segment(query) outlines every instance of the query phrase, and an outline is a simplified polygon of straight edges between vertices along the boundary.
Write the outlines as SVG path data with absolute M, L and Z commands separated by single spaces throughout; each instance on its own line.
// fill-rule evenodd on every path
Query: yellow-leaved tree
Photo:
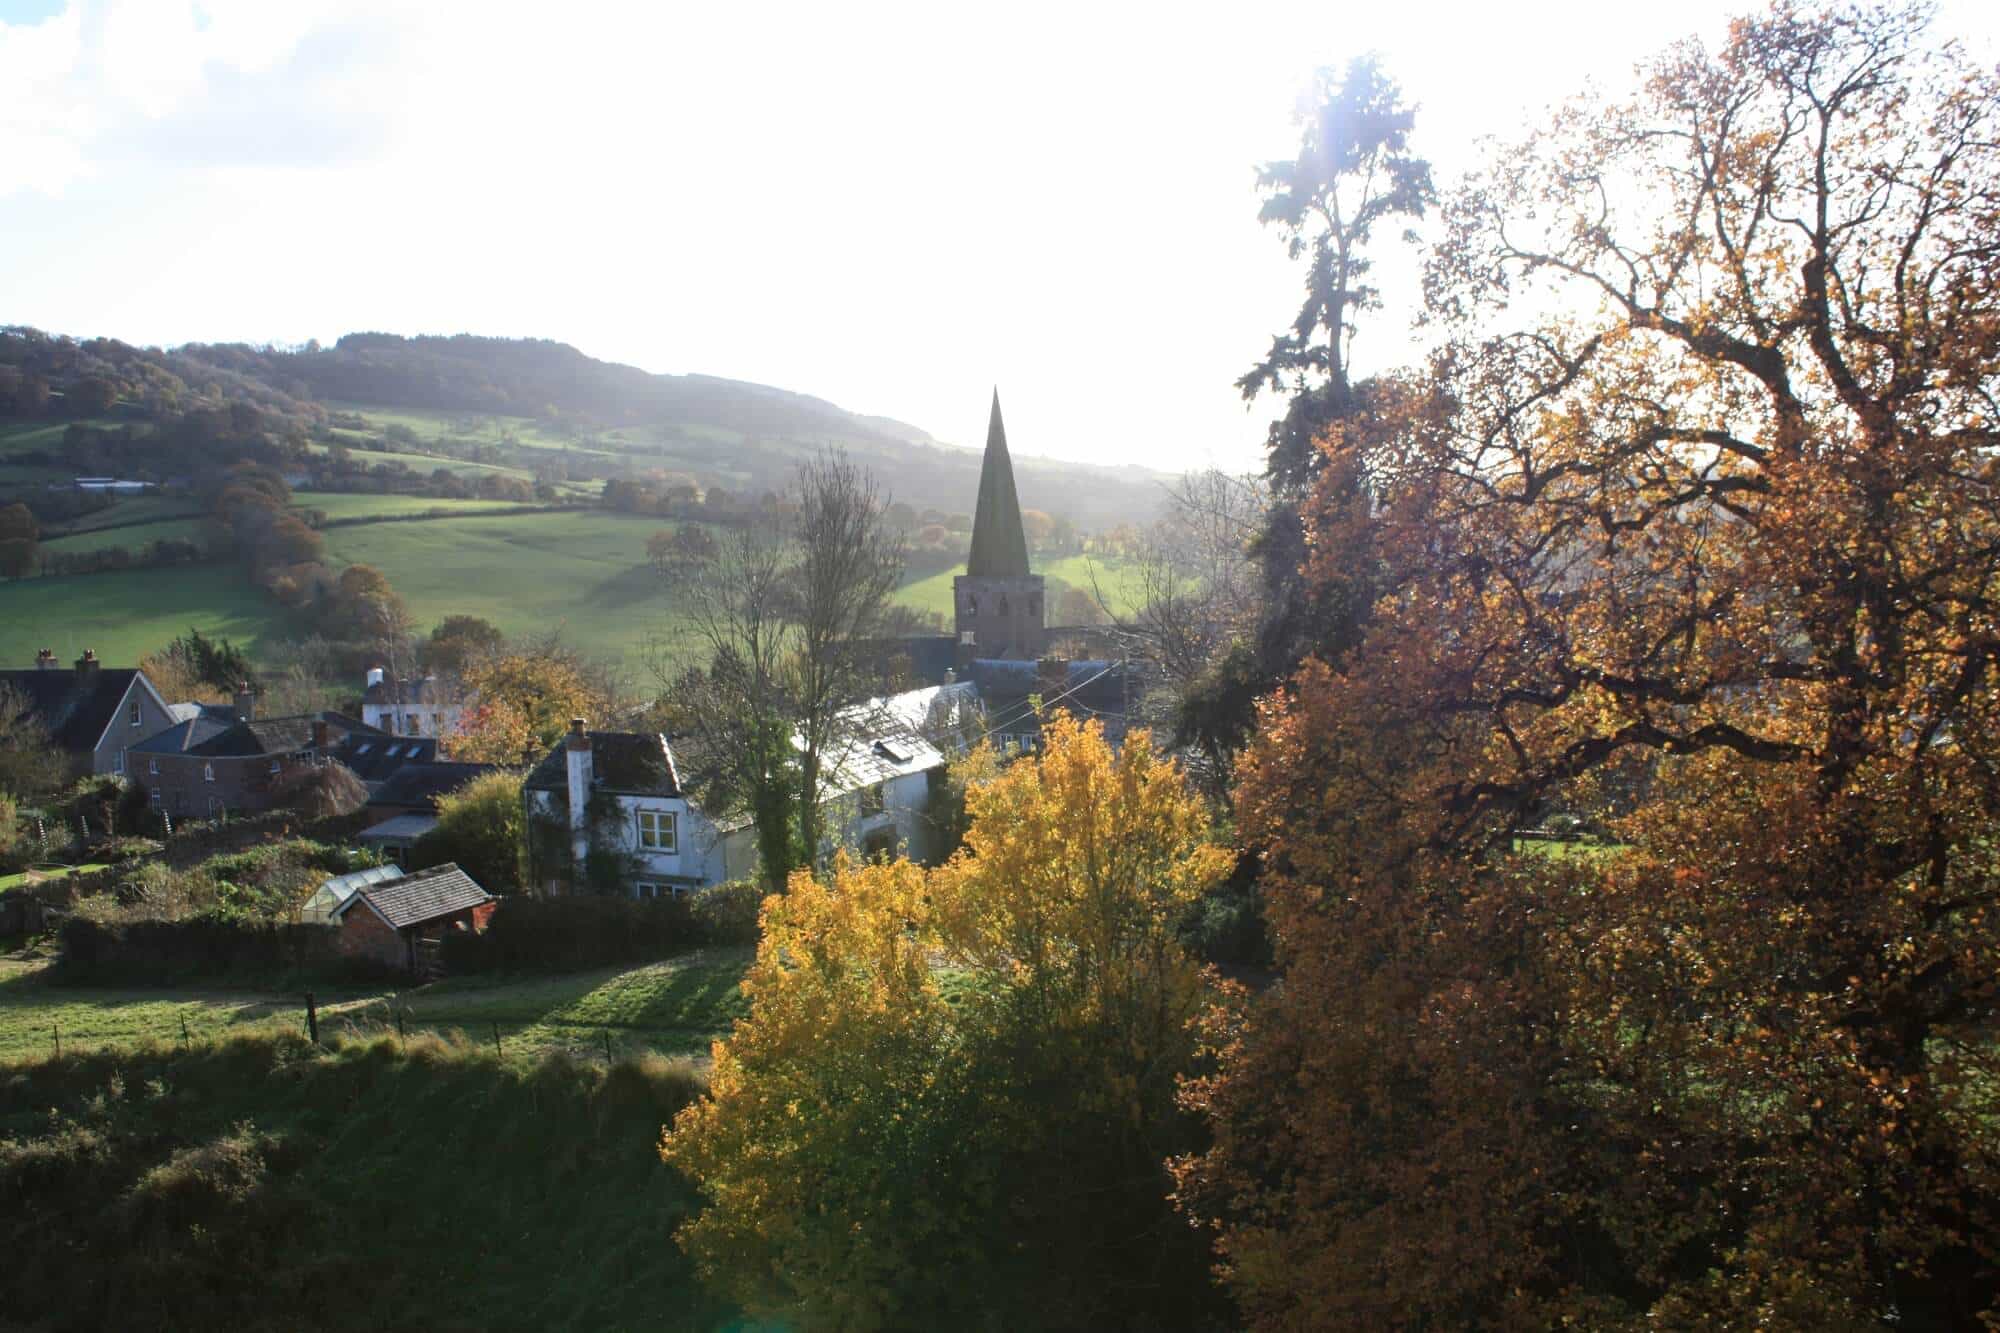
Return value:
M 1227 873 L 1232 856 L 1209 842 L 1207 812 L 1142 733 L 1114 753 L 1097 727 L 1053 716 L 1043 751 L 969 791 L 967 845 L 942 868 L 838 862 L 829 885 L 799 871 L 788 895 L 767 899 L 758 958 L 744 984 L 752 1011 L 716 1049 L 711 1098 L 683 1112 L 663 1137 L 662 1155 L 700 1186 L 710 1205 L 678 1233 L 704 1274 L 752 1311 L 810 1327 L 865 1328 L 983 1324 L 1036 1328 L 1190 1325 L 1217 1313 L 1204 1236 L 1172 1213 L 1165 1164 L 1198 1130 L 1175 1106 L 1176 1083 L 1197 1061 L 1192 1021 L 1210 988 L 1176 936 L 1190 904 Z

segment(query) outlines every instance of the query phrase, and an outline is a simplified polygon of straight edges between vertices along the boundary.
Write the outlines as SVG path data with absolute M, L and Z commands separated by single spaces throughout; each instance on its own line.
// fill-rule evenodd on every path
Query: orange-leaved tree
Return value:
M 1575 105 L 1454 198 L 1426 290 L 1448 342 L 1394 417 L 1326 441 L 1329 469 L 1366 477 L 1374 501 L 1360 514 L 1330 487 L 1312 518 L 1315 550 L 1355 549 L 1350 527 L 1365 524 L 1383 588 L 1363 644 L 1335 670 L 1312 662 L 1265 711 L 1238 790 L 1243 833 L 1262 853 L 1284 981 L 1243 1013 L 1215 1017 L 1223 1073 L 1191 1088 L 1218 1142 L 1182 1168 L 1186 1206 L 1222 1226 L 1222 1266 L 1255 1326 L 1970 1327 L 2000 1311 L 2000 1144 L 1992 1034 L 2000 937 L 2000 437 L 1993 394 L 2000 365 L 2000 88 L 1902 8 L 1808 12 L 1784 4 L 1735 26 L 1719 52 L 1673 48 L 1629 102 Z M 1517 854 L 1512 835 L 1560 811 L 1600 821 L 1611 845 L 1559 858 Z
M 512 765 L 534 762 L 565 733 L 572 718 L 581 717 L 594 722 L 604 718 L 611 704 L 606 693 L 574 655 L 549 644 L 530 651 L 493 656 L 472 662 L 463 679 L 473 699 L 449 745 L 456 759 Z
M 1114 754 L 1097 728 L 1059 716 L 1049 721 L 1046 750 L 970 791 L 967 847 L 930 873 L 909 863 L 837 864 L 830 884 L 797 871 L 788 894 L 766 899 L 758 956 L 744 984 L 752 1010 L 716 1049 L 711 1098 L 683 1112 L 663 1138 L 663 1157 L 695 1179 L 709 1205 L 678 1234 L 703 1271 L 751 1310 L 812 1328 L 1195 1326 L 1219 1311 L 1205 1271 L 1205 1240 L 1168 1205 L 1167 1157 L 1190 1146 L 1191 1121 L 1175 1108 L 1176 1079 L 1191 1069 L 1205 980 L 1175 939 L 1185 908 L 1226 871 L 1232 858 L 1208 842 L 1205 809 L 1142 735 Z

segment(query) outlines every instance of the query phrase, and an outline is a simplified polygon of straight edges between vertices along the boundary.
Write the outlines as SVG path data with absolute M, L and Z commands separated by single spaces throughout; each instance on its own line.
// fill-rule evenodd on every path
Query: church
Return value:
M 901 641 L 898 647 L 915 666 L 915 674 L 927 684 L 969 684 L 993 738 L 1002 748 L 1032 748 L 1041 726 L 1032 701 L 1065 707 L 1081 718 L 1100 720 L 1112 741 L 1121 739 L 1137 682 L 1127 664 L 1106 651 L 1114 642 L 1102 628 L 1048 626 L 1045 577 L 1032 571 L 1011 458 L 996 389 L 991 408 L 965 572 L 954 577 L 954 634 L 948 638 L 929 636 Z M 1059 650 L 1088 645 L 1087 653 L 1072 657 Z

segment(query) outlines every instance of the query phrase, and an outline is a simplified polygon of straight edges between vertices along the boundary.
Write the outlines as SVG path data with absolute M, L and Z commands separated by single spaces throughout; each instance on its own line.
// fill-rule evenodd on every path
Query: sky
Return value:
M 546 337 L 655 372 L 715 374 L 776 385 L 915 424 L 950 442 L 979 444 L 997 384 L 1015 453 L 1158 468 L 1257 469 L 1274 399 L 1246 406 L 1232 385 L 1297 311 L 1303 274 L 1256 217 L 1255 165 L 1296 149 L 1294 111 L 1315 67 L 1377 51 L 1419 111 L 1415 142 L 1445 185 L 1480 161 L 1482 135 L 1507 135 L 1589 81 L 1611 92 L 1632 86 L 1634 65 L 1685 35 L 1715 44 L 1748 0 L 1646 5 L 1587 0 L 1510 3 L 1007 4 L 511 4 L 504 0 L 0 1 L 0 322 L 167 347 L 188 341 L 327 342 L 350 330 Z M 1383 266 L 1387 307 L 1364 326 L 1356 349 L 1361 371 L 1407 358 L 1416 263 L 1403 257 Z M 1943 0 L 1937 24 L 1990 60 L 2000 42 L 2000 4 Z

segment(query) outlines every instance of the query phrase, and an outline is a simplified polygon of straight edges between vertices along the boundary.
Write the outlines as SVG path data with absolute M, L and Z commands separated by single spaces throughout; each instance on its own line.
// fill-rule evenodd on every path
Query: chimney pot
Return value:
M 586 720 L 580 717 L 572 718 L 567 739 L 568 749 L 587 749 L 591 747 L 586 731 Z

